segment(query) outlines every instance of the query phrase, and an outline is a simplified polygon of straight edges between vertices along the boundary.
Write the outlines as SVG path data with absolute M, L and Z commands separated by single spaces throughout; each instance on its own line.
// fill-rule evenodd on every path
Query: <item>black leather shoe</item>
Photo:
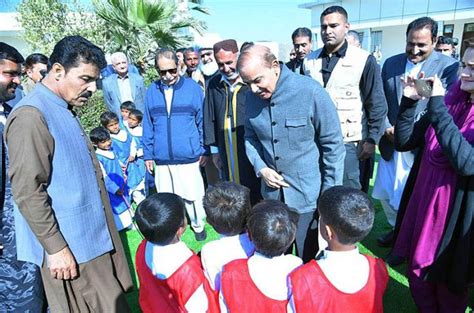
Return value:
M 207 236 L 207 234 L 205 230 L 202 231 L 198 233 L 195 233 L 195 239 L 198 241 L 202 241 L 206 240 Z
M 405 262 L 405 258 L 403 257 L 398 256 L 391 253 L 389 253 L 384 259 L 387 264 L 392 267 L 394 267 L 402 264 Z
M 392 229 L 391 231 L 381 236 L 377 239 L 377 242 L 378 246 L 383 247 L 390 247 L 393 245 L 394 241 L 394 232 Z

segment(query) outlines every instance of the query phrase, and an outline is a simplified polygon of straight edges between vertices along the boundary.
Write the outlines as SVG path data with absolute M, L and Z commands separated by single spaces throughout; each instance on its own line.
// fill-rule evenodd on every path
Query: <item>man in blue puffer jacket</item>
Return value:
M 204 195 L 204 186 L 200 170 L 200 165 L 204 166 L 207 159 L 203 155 L 205 151 L 203 143 L 202 111 L 204 96 L 201 87 L 191 79 L 180 77 L 177 68 L 177 58 L 175 52 L 166 48 L 158 50 L 155 59 L 155 65 L 160 76 L 160 80 L 153 82 L 147 90 L 143 123 L 143 138 L 142 136 L 145 163 L 148 171 L 155 174 L 155 181 L 157 192 L 172 192 L 182 197 L 186 204 L 186 208 L 197 240 L 203 240 L 207 237 L 204 228 L 205 213 L 202 204 L 202 199 Z

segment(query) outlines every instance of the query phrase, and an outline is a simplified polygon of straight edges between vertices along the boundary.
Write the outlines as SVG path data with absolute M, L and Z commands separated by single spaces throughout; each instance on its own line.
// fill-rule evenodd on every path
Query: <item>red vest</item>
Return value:
M 146 264 L 145 255 L 146 240 L 143 240 L 139 246 L 136 255 L 136 268 L 140 284 L 139 295 L 139 303 L 141 308 L 144 313 L 162 312 L 173 313 L 180 312 L 186 312 L 185 305 L 190 298 L 202 283 L 205 291 L 208 296 L 208 312 L 219 312 L 218 307 L 209 284 L 204 275 L 199 257 L 194 254 L 175 272 L 169 277 L 163 280 L 156 278 Z
M 224 266 L 221 278 L 221 291 L 223 294 L 225 302 L 229 312 L 235 312 L 250 313 L 254 312 L 265 313 L 274 313 L 287 312 L 287 308 L 288 300 L 275 300 L 268 297 L 262 293 L 251 279 L 248 268 L 248 259 L 238 259 L 230 262 Z
M 315 259 L 300 267 L 290 274 L 294 304 L 297 312 L 331 312 L 376 313 L 383 312 L 383 297 L 388 281 L 388 272 L 385 263 L 380 259 L 374 258 L 370 256 L 366 256 L 369 262 L 369 276 L 367 284 L 359 291 L 353 294 L 344 293 L 333 286 L 324 274 Z

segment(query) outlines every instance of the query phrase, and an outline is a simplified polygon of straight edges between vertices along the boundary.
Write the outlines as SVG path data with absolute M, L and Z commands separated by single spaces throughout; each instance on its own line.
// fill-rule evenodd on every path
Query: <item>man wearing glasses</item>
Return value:
M 158 50 L 155 59 L 155 65 L 161 79 L 151 84 L 146 93 L 145 108 L 143 122 L 143 135 L 144 157 L 147 169 L 150 173 L 154 173 L 157 192 L 172 192 L 182 197 L 185 202 L 188 215 L 197 240 L 201 241 L 207 237 L 204 228 L 205 213 L 202 204 L 202 199 L 204 195 L 204 186 L 200 170 L 200 162 L 204 161 L 203 122 L 203 116 L 202 112 L 204 96 L 201 87 L 190 78 L 180 77 L 177 68 L 178 60 L 175 52 L 166 48 Z

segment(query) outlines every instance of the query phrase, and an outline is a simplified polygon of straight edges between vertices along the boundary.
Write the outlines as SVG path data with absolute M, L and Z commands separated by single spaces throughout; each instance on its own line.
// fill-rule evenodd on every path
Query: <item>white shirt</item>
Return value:
M 133 101 L 132 92 L 130 84 L 130 81 L 127 74 L 126 76 L 122 78 L 123 77 L 118 76 L 117 78 L 118 90 L 119 88 L 121 103 L 128 101 L 134 102 Z
M 205 275 L 210 283 L 211 287 L 215 290 L 220 291 L 220 277 L 223 266 L 232 261 L 238 259 L 245 259 L 252 255 L 255 249 L 253 244 L 250 240 L 247 233 L 228 237 L 224 236 L 217 240 L 209 242 L 202 247 L 201 254 L 201 259 Z
M 145 258 L 146 264 L 150 269 L 155 277 L 162 280 L 169 278 L 173 274 L 192 256 L 192 251 L 186 246 L 184 242 L 180 241 L 176 243 L 163 246 L 156 245 L 149 242 L 147 242 L 145 250 Z M 186 310 L 189 312 L 194 312 L 199 313 L 206 312 L 208 308 L 208 300 L 202 283 L 189 299 L 185 305 Z
M 170 86 L 163 84 L 165 98 L 166 102 L 166 106 L 168 115 L 168 118 L 170 115 L 172 102 L 173 94 L 173 87 L 172 85 Z
M 324 256 L 317 261 L 322 271 L 334 287 L 343 292 L 348 293 L 355 293 L 361 290 L 368 282 L 370 268 L 368 259 L 364 255 L 360 254 L 358 248 L 353 249 L 355 250 L 345 251 L 334 251 L 324 250 Z
M 4 108 L 3 103 L 0 103 L 0 123 L 4 125 L 6 124 L 6 117 L 4 113 Z
M 142 148 L 138 149 L 137 145 L 134 139 L 133 139 L 131 144 L 130 155 L 136 157 L 142 157 L 143 155 L 143 150 Z M 135 137 L 139 137 L 141 138 L 143 133 L 143 129 L 142 126 L 137 126 L 133 128 L 128 127 L 128 123 L 126 126 L 130 134 Z
M 287 277 L 294 269 L 302 264 L 302 260 L 298 257 L 293 255 L 283 255 L 271 258 L 266 257 L 256 252 L 254 255 L 249 258 L 248 263 L 250 277 L 260 291 L 266 296 L 272 299 L 279 301 L 287 300 L 289 297 L 288 282 Z M 222 289 L 219 295 L 219 297 L 221 312 L 228 312 L 223 296 Z
M 405 69 L 405 77 L 409 75 L 413 76 L 416 79 L 421 71 L 421 69 L 425 61 L 420 62 L 416 64 L 412 63 L 411 61 L 407 59 L 407 61 Z

